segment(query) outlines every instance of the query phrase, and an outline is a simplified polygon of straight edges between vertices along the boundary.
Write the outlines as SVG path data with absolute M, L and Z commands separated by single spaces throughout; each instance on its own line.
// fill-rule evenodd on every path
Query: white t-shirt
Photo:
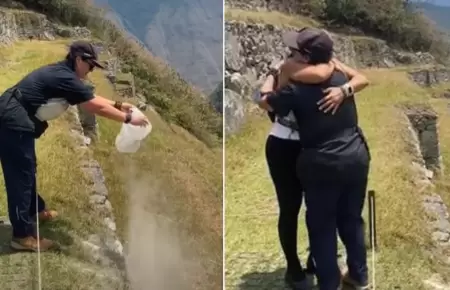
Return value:
M 298 132 L 277 122 L 278 117 L 276 117 L 276 119 L 269 134 L 278 138 L 292 140 L 300 140 L 300 137 Z M 261 99 L 261 94 L 259 90 L 255 90 L 253 95 L 253 99 L 255 103 L 258 103 Z M 295 117 L 291 111 L 285 118 L 295 122 Z
M 278 122 L 277 123 L 278 117 L 276 117 L 276 119 L 269 134 L 278 138 L 292 140 L 300 140 L 299 132 L 283 125 Z M 291 121 L 295 121 L 295 117 L 291 111 L 286 118 L 285 116 L 285 119 L 289 119 Z

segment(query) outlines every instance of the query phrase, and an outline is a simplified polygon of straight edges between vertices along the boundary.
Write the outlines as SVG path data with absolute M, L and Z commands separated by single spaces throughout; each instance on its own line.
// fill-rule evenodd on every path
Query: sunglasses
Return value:
M 92 72 L 94 70 L 95 66 L 91 61 L 86 61 L 89 65 L 89 71 Z
M 81 59 L 89 65 L 89 71 L 92 72 L 96 66 L 95 65 L 91 60 L 90 58 L 83 58 Z

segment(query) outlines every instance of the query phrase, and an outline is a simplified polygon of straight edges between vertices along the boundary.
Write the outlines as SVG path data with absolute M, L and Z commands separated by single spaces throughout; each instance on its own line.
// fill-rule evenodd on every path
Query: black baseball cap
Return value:
M 284 44 L 290 48 L 298 51 L 303 54 L 310 55 L 314 54 L 316 55 L 332 55 L 334 46 L 332 38 L 323 30 L 310 27 L 306 27 L 298 31 L 290 31 L 285 33 L 282 37 Z
M 98 56 L 96 50 L 92 44 L 86 41 L 74 41 L 70 46 L 69 51 L 71 56 L 73 57 L 80 56 L 82 59 L 87 60 L 95 66 L 101 69 L 106 69 L 104 68 L 106 67 L 99 63 Z

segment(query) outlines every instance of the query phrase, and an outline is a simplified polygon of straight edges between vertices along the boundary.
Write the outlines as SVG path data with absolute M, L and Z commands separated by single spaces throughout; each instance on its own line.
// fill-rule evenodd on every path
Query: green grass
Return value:
M 180 235 L 183 244 L 201 265 L 193 280 L 199 285 L 196 289 L 219 289 L 222 282 L 222 182 L 221 149 L 211 149 L 180 127 L 165 123 L 157 114 L 149 110 L 148 115 L 154 129 L 138 153 L 131 155 L 123 155 L 116 152 L 114 142 L 121 125 L 105 119 L 99 119 L 101 135 L 100 139 L 87 154 L 91 154 L 101 163 L 117 222 L 119 235 L 125 246 L 129 240 L 129 233 L 134 231 L 129 226 L 130 211 L 142 209 L 147 213 L 146 218 L 139 224 L 143 243 L 141 257 L 143 263 L 152 259 L 145 252 L 154 240 L 144 240 L 151 229 L 150 225 L 161 217 L 171 221 L 170 230 Z M 83 259 L 81 248 L 75 243 L 76 237 L 84 237 L 99 230 L 99 217 L 90 210 L 88 199 L 90 193 L 89 182 L 80 170 L 81 152 L 77 151 L 68 132 L 72 121 L 67 114 L 62 118 L 51 122 L 50 127 L 46 133 L 37 143 L 38 173 L 38 189 L 46 200 L 49 208 L 56 208 L 61 214 L 57 221 L 41 226 L 42 234 L 54 239 L 64 246 L 63 253 L 43 253 L 41 257 L 43 289 L 109 289 L 98 275 L 102 270 L 90 265 L 94 272 L 80 270 L 88 265 Z M 34 68 L 64 58 L 66 41 L 41 42 L 37 41 L 24 41 L 3 49 L 0 54 L 7 65 L 0 67 L 0 89 L 3 90 L 14 84 Z M 1 274 L 14 273 L 16 277 L 29 281 L 37 279 L 37 255 L 21 253 L 12 255 L 0 254 Z M 92 77 L 97 94 L 112 98 L 117 98 L 110 84 L 100 72 L 95 72 Z M 7 215 L 3 178 L 0 178 L 0 215 Z M 10 281 L 13 277 L 0 280 L 0 289 L 20 289 L 19 282 Z M 8 242 L 10 235 L 9 229 L 1 228 L 1 244 Z M 164 244 L 156 244 L 155 249 L 164 248 Z M 129 201 L 139 196 L 140 203 Z M 163 236 L 163 232 L 157 232 L 158 236 Z M 168 240 L 167 244 L 174 243 Z
M 275 11 L 250 11 L 231 8 L 227 7 L 225 13 L 225 18 L 228 22 L 232 20 L 255 24 L 269 24 L 281 27 L 296 27 L 298 28 L 306 26 L 317 27 L 321 27 L 320 23 L 310 18 L 299 15 L 289 15 Z
M 409 138 L 405 121 L 396 105 L 406 102 L 431 104 L 441 115 L 439 126 L 442 154 L 447 165 L 450 152 L 449 141 L 450 136 L 449 125 L 448 100 L 432 100 L 429 92 L 411 83 L 403 70 L 383 70 L 364 71 L 373 84 L 356 96 L 360 123 L 368 139 L 372 157 L 369 188 L 375 190 L 377 195 L 377 217 L 379 249 L 376 259 L 376 271 L 377 289 L 422 289 L 422 281 L 436 272 L 448 277 L 448 270 L 436 261 L 431 261 L 425 250 L 431 247 L 430 235 L 425 228 L 425 214 L 421 204 L 421 195 L 415 188 L 412 182 L 411 159 L 405 138 Z M 248 289 L 241 285 L 261 285 L 262 289 L 271 289 L 266 284 L 281 283 L 283 263 L 276 230 L 277 216 L 277 206 L 273 186 L 269 177 L 264 155 L 264 143 L 270 128 L 270 121 L 263 115 L 254 114 L 244 129 L 237 136 L 227 137 L 226 150 L 226 244 L 227 289 Z M 304 258 L 307 245 L 303 214 L 300 220 L 299 251 Z M 449 203 L 450 187 L 439 192 Z M 448 178 L 444 177 L 443 184 L 448 184 Z
M 131 85 L 133 82 L 133 78 L 132 74 L 128 73 L 119 73 L 116 75 L 117 81 L 118 83 Z

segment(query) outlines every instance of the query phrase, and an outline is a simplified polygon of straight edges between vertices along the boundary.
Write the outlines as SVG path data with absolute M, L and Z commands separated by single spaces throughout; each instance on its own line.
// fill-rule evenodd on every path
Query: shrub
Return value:
M 340 25 L 355 27 L 369 35 L 384 39 L 392 45 L 408 50 L 417 51 L 429 51 L 436 57 L 441 60 L 447 59 L 450 53 L 447 39 L 428 18 L 427 18 L 416 8 L 416 4 L 411 1 L 403 0 L 307 0 L 308 8 L 313 15 L 325 22 L 330 26 Z

